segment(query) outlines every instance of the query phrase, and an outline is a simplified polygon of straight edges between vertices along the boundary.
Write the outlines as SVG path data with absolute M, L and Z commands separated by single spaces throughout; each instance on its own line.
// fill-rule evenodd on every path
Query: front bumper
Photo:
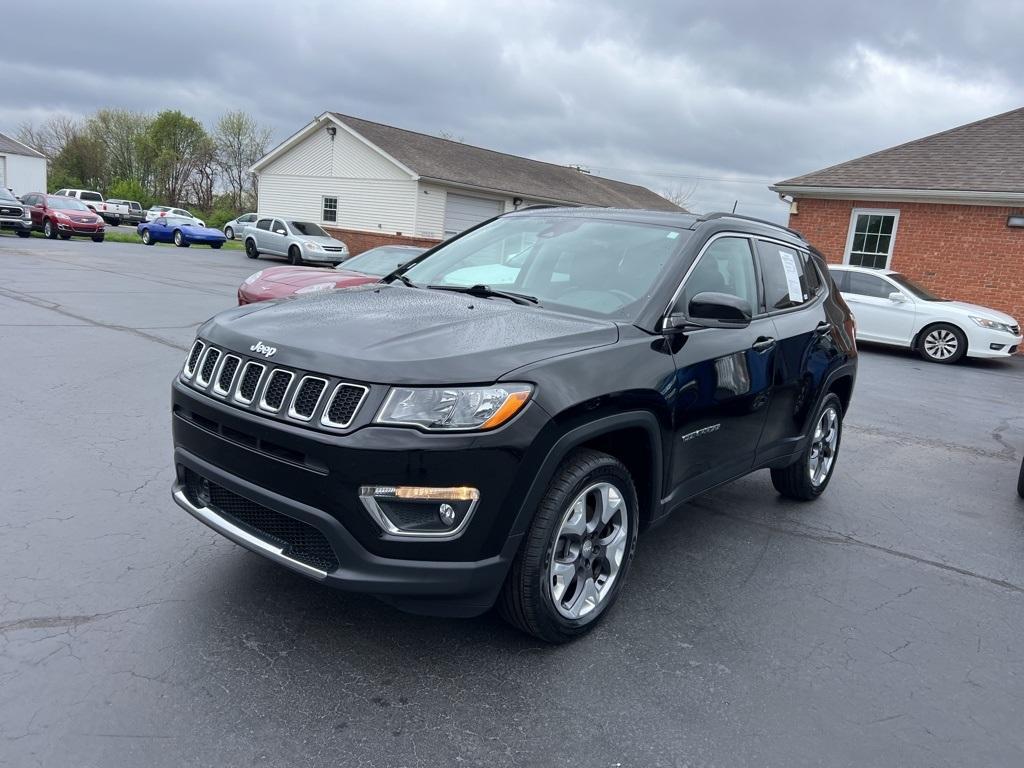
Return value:
M 976 358 L 994 358 L 1007 357 L 1017 353 L 1023 340 L 1021 335 L 1012 335 L 1005 332 L 987 329 L 978 327 L 970 329 L 967 355 Z
M 102 223 L 96 224 L 92 224 L 57 222 L 57 231 L 62 234 L 73 235 L 92 236 L 105 233 L 105 225 Z
M 338 251 L 315 251 L 303 248 L 302 253 L 302 260 L 311 263 L 321 263 L 334 264 L 342 262 L 350 256 L 348 250 Z
M 0 229 L 8 229 L 16 231 L 32 231 L 32 223 L 30 219 L 16 218 L 8 218 L 0 218 Z
M 548 420 L 542 409 L 529 407 L 507 426 L 486 435 L 429 435 L 410 429 L 363 426 L 346 434 L 328 435 L 301 427 L 293 427 L 240 410 L 203 395 L 176 381 L 172 389 L 176 476 L 175 502 L 229 539 L 299 573 L 336 588 L 373 594 L 407 611 L 437 615 L 477 615 L 493 605 L 522 537 L 522 528 L 513 528 L 540 465 L 536 458 L 547 454 L 546 440 L 534 440 Z M 386 485 L 471 486 L 480 489 L 480 503 L 462 535 L 448 541 L 405 540 L 382 531 L 358 499 L 358 487 L 369 484 Z M 249 502 L 312 527 L 329 542 L 337 562 L 328 568 L 290 555 L 286 545 L 245 526 L 193 493 L 189 497 L 190 472 Z

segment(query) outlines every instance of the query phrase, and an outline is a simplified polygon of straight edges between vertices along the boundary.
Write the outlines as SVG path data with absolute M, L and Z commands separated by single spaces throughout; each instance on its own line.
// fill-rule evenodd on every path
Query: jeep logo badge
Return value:
M 276 347 L 266 345 L 261 341 L 259 341 L 250 347 L 250 351 L 262 355 L 267 358 L 272 357 L 277 351 Z

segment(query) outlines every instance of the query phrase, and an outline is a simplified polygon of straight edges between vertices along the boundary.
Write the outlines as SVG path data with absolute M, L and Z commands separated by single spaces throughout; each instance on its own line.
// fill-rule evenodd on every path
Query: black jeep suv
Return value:
M 700 492 L 765 467 L 779 493 L 794 499 L 815 499 L 831 480 L 857 367 L 853 320 L 820 257 L 796 231 L 737 216 L 592 209 L 532 208 L 495 218 L 427 252 L 376 284 L 231 309 L 204 323 L 172 390 L 177 503 L 215 530 L 247 548 L 328 585 L 374 594 L 406 610 L 447 615 L 478 615 L 496 603 L 511 623 L 547 641 L 563 641 L 588 630 L 617 598 L 633 556 L 639 532 Z

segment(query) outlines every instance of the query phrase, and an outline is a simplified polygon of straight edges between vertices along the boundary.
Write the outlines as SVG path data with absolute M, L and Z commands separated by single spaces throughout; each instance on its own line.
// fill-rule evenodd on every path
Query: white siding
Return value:
M 342 128 L 338 128 L 333 143 L 333 175 L 337 177 L 378 179 L 409 180 L 411 176 L 394 163 L 369 146 L 363 141 Z M 326 135 L 326 129 L 319 132 Z
M 262 169 L 260 175 L 279 175 L 329 177 L 332 173 L 332 143 L 326 130 L 316 130 L 309 136 L 284 152 Z
M 443 239 L 444 214 L 446 199 L 446 189 L 442 186 L 420 182 L 417 198 L 418 205 L 416 235 L 423 237 Z
M 1 156 L 4 169 L 4 186 L 13 189 L 15 194 L 19 195 L 34 192 L 47 192 L 47 172 L 45 159 L 15 154 L 5 154 Z
M 258 210 L 260 214 L 299 218 L 323 223 L 328 226 L 389 234 L 413 235 L 417 185 L 414 180 L 376 180 L 272 175 L 262 174 L 259 179 L 259 197 Z M 338 197 L 338 220 L 334 223 L 321 221 L 323 196 Z

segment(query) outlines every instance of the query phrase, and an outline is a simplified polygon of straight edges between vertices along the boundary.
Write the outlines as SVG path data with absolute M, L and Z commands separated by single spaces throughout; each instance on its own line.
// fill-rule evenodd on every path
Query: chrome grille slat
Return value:
M 194 343 L 189 353 L 183 373 L 186 379 L 191 379 L 195 371 L 205 346 L 203 342 L 197 339 Z
M 249 361 L 245 365 L 239 378 L 238 383 L 234 397 L 235 401 L 247 405 L 252 403 L 258 391 L 266 366 L 253 361 Z
M 196 384 L 204 388 L 209 385 L 218 362 L 221 356 L 220 350 L 210 346 L 208 346 L 202 358 L 202 362 L 198 372 L 195 378 Z
M 237 355 L 226 354 L 223 358 L 220 364 L 220 368 L 215 380 L 213 391 L 220 395 L 227 395 L 230 391 L 241 360 Z
M 326 379 L 319 377 L 307 375 L 302 378 L 296 388 L 288 410 L 288 416 L 303 421 L 309 421 L 319 405 L 328 384 Z
M 278 412 L 283 405 L 289 388 L 295 375 L 292 371 L 280 368 L 276 368 L 269 376 L 258 405 L 263 410 L 274 413 Z
M 369 390 L 366 386 L 340 382 L 335 388 L 324 410 L 320 421 L 323 426 L 339 429 L 347 428 L 352 422 L 358 412 Z M 355 403 L 350 401 L 355 397 Z

